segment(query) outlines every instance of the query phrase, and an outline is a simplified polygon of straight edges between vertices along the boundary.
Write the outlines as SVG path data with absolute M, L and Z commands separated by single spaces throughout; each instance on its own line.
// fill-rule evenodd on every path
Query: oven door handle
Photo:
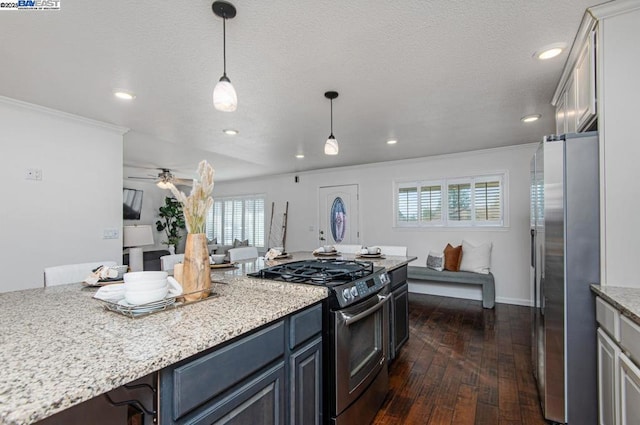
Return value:
M 367 309 L 366 310 L 355 315 L 350 315 L 340 312 L 340 313 L 345 324 L 348 326 L 361 320 L 367 317 L 378 310 L 383 307 L 390 295 L 382 295 L 378 294 L 378 303 Z

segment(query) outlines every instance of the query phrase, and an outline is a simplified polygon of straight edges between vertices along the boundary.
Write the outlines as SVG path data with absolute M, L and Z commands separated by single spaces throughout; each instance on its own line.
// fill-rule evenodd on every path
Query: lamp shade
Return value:
M 216 85 L 213 92 L 213 99 L 214 107 L 218 110 L 228 112 L 234 112 L 237 108 L 237 97 L 235 89 L 227 78 L 223 76 Z
M 124 226 L 123 231 L 123 247 L 138 247 L 146 245 L 151 245 L 154 243 L 152 227 L 149 225 L 139 225 L 135 226 Z
M 327 140 L 324 147 L 324 153 L 327 155 L 337 155 L 339 151 L 339 147 L 337 141 L 333 135 L 332 133 Z

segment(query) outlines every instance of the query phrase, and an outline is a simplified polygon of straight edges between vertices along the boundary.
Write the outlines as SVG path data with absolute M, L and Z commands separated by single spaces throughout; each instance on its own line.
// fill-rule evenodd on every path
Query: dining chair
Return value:
M 362 245 L 338 244 L 339 245 L 335 245 L 336 250 L 341 253 L 346 254 L 359 254 L 362 248 Z
M 382 254 L 396 256 L 407 256 L 407 247 L 405 246 L 387 246 L 377 245 L 380 249 Z
M 174 269 L 174 265 L 180 263 L 184 263 L 184 254 L 174 254 L 172 255 L 165 255 L 160 257 L 161 269 L 163 271 L 170 271 Z
M 236 248 L 228 249 L 229 258 L 231 262 L 248 259 L 253 259 L 258 257 L 258 251 L 256 247 L 240 247 Z
M 89 276 L 94 270 L 100 266 L 115 266 L 118 264 L 114 261 L 101 261 L 97 262 L 93 262 L 47 267 L 44 270 L 44 287 L 80 282 Z

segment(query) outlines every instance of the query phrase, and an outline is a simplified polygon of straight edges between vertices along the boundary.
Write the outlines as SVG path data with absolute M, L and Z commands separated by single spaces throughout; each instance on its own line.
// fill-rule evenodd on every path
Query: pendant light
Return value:
M 339 151 L 338 143 L 333 134 L 333 114 L 332 110 L 333 100 L 338 97 L 338 92 L 333 91 L 329 91 L 324 94 L 326 98 L 330 99 L 331 103 L 331 131 L 330 135 L 327 140 L 324 147 L 324 153 L 327 155 L 337 155 Z
M 232 112 L 237 109 L 237 96 L 235 90 L 226 74 L 226 20 L 236 17 L 236 9 L 232 4 L 225 1 L 215 1 L 212 5 L 212 9 L 215 15 L 223 18 L 223 60 L 224 68 L 223 75 L 215 87 L 213 93 L 213 99 L 214 107 L 221 111 Z

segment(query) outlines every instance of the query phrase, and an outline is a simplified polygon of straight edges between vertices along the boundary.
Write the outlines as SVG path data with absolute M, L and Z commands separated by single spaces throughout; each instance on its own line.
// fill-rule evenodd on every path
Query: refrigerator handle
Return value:
M 539 306 L 541 315 L 543 316 L 545 315 L 546 299 L 544 292 L 544 288 L 545 286 L 544 282 L 544 278 L 541 278 L 540 281 L 540 289 L 539 287 L 540 293 Z
M 530 229 L 530 242 L 531 246 L 530 247 L 531 263 L 531 267 L 535 268 L 535 229 Z

